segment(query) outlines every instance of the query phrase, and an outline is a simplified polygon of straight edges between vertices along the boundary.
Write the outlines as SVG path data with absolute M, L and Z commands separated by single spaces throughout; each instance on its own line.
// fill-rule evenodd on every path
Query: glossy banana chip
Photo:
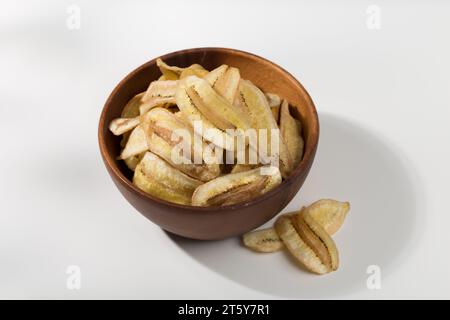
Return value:
M 330 235 L 335 234 L 341 227 L 350 209 L 350 205 L 349 202 L 340 202 L 335 200 L 327 199 L 323 199 L 318 201 L 303 209 L 304 214 L 308 215 L 312 218 Z
M 263 92 L 248 80 L 240 80 L 238 99 L 237 103 L 245 108 L 250 116 L 252 128 L 266 130 L 267 138 L 267 144 L 264 149 L 273 157 L 278 157 L 280 170 L 283 177 L 284 178 L 288 176 L 293 168 L 288 149 L 281 135 L 277 133 L 277 137 L 273 137 L 273 132 L 278 132 L 278 126 L 274 118 L 266 97 Z M 278 138 L 278 152 L 275 150 L 271 150 L 272 139 Z M 262 162 L 265 156 L 260 154 Z M 258 151 L 262 150 L 260 144 L 258 147 Z
M 163 81 L 152 81 L 147 90 L 142 98 L 142 103 L 140 106 L 140 114 L 143 114 L 149 110 L 155 107 L 163 105 L 171 105 L 176 103 L 175 98 L 175 93 L 178 86 L 179 80 L 165 80 Z
M 281 99 L 278 95 L 271 93 L 267 93 L 265 94 L 267 99 L 273 115 L 276 122 L 278 123 L 279 121 L 279 115 L 281 103 Z
M 243 242 L 245 246 L 257 252 L 269 253 L 281 250 L 284 246 L 283 242 L 279 237 L 274 228 L 268 228 L 266 229 L 262 229 L 249 232 L 243 235 Z
M 283 100 L 281 107 L 280 114 L 280 131 L 283 138 L 285 142 L 291 158 L 293 163 L 293 167 L 296 167 L 301 161 L 303 154 L 304 145 L 304 141 L 301 134 L 301 130 L 302 130 L 300 121 L 299 121 L 292 117 L 289 110 L 289 105 L 287 101 Z
M 133 183 L 142 190 L 158 198 L 175 203 L 189 205 L 191 201 L 192 194 L 196 188 L 202 184 L 202 182 L 187 176 L 171 166 L 154 154 L 147 151 L 142 159 L 136 167 L 133 179 Z
M 294 258 L 312 272 L 319 274 L 323 274 L 328 273 L 337 269 L 339 264 L 338 252 L 333 240 L 319 224 L 308 215 L 300 214 L 295 216 L 287 215 L 283 215 L 278 218 L 275 224 L 275 230 L 287 248 Z
M 281 176 L 277 167 L 266 167 L 265 174 L 261 174 L 261 168 L 256 169 L 244 172 L 224 175 L 205 183 L 196 189 L 192 198 L 192 205 L 199 206 L 219 206 L 235 204 L 241 202 L 248 201 L 261 195 L 269 191 L 281 183 Z
M 144 152 L 148 150 L 146 135 L 142 127 L 139 125 L 133 129 L 124 149 L 122 151 L 118 159 L 126 159 Z
M 121 116 L 123 118 L 134 118 L 139 116 L 140 114 L 140 108 L 141 104 L 143 104 L 142 100 L 143 96 L 144 98 L 145 92 L 141 92 L 135 96 L 127 103 L 122 111 Z
M 115 135 L 120 135 L 133 129 L 138 125 L 139 125 L 140 121 L 139 117 L 134 117 L 136 118 L 117 118 L 111 121 L 109 128 L 110 131 Z

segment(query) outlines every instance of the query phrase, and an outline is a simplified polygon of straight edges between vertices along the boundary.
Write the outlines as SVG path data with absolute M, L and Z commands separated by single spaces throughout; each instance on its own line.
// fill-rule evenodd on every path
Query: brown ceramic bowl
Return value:
M 305 146 L 303 159 L 299 165 L 281 185 L 256 199 L 244 203 L 220 207 L 197 207 L 174 204 L 154 197 L 145 193 L 131 183 L 132 173 L 122 162 L 115 160 L 120 151 L 120 138 L 113 135 L 108 129 L 110 121 L 120 116 L 123 106 L 135 95 L 146 90 L 150 82 L 158 78 L 160 74 L 154 59 L 134 70 L 119 83 L 110 95 L 104 106 L 99 123 L 98 137 L 101 154 L 109 175 L 121 193 L 139 212 L 162 228 L 172 233 L 190 238 L 206 240 L 221 239 L 242 234 L 259 226 L 268 221 L 283 209 L 297 193 L 307 177 L 315 156 L 319 135 L 319 126 L 317 113 L 311 98 L 301 84 L 289 73 L 275 64 L 258 56 L 238 50 L 221 48 L 197 48 L 170 53 L 161 57 L 168 64 L 182 67 L 197 63 L 210 70 L 222 64 L 226 64 L 239 68 L 242 77 L 250 80 L 266 92 L 273 92 L 288 100 L 295 110 L 296 116 L 302 121 Z

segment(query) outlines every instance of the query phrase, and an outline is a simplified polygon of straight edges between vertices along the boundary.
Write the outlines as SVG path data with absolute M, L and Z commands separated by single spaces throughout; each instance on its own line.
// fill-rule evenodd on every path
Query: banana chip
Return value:
M 272 137 L 272 130 L 278 130 L 278 126 L 271 111 L 265 95 L 263 94 L 261 90 L 248 80 L 241 80 L 239 87 L 238 103 L 245 107 L 251 119 L 251 127 L 257 129 L 263 129 L 267 130 L 267 145 L 265 149 L 273 158 L 278 156 L 280 164 L 280 170 L 283 177 L 287 177 L 293 168 L 291 159 L 285 143 L 280 134 L 278 137 L 279 142 L 278 144 L 279 148 L 278 153 L 272 150 L 271 149 L 271 140 L 275 137 Z M 263 157 L 261 161 L 265 161 Z
M 119 159 L 125 159 L 139 154 L 148 150 L 147 142 L 146 139 L 146 135 L 144 131 L 140 125 L 136 127 L 135 127 L 131 133 L 131 134 L 125 147 L 122 151 L 120 156 Z
M 254 169 L 256 165 L 244 164 L 237 164 L 235 165 L 234 165 L 231 171 L 231 173 L 238 173 L 248 171 Z
M 137 166 L 134 173 L 133 182 L 135 185 L 144 191 L 156 197 L 175 203 L 189 205 L 191 201 L 192 194 L 196 188 L 203 183 L 182 173 L 169 165 L 163 160 L 151 152 L 146 152 L 144 156 Z
M 145 92 L 141 92 L 132 98 L 125 106 L 121 114 L 122 119 L 123 118 L 134 118 L 139 116 L 140 114 L 140 106 L 143 102 L 141 101 L 145 94 Z
M 120 135 L 131 130 L 137 126 L 138 124 L 139 126 L 140 121 L 139 117 L 134 117 L 136 118 L 118 118 L 111 121 L 109 128 L 111 132 L 115 135 Z
M 176 102 L 183 115 L 183 117 L 189 121 L 195 132 L 197 134 L 205 139 L 222 148 L 230 151 L 234 150 L 234 139 L 218 128 L 201 113 L 195 104 L 191 99 L 187 91 L 186 83 L 181 83 L 178 87 L 176 93 Z M 201 123 L 201 128 L 200 126 L 194 124 Z
M 328 273 L 337 269 L 339 263 L 338 252 L 333 240 L 320 226 L 317 222 L 308 216 L 301 214 L 297 216 L 283 215 L 278 218 L 275 224 L 275 230 L 291 254 L 303 265 L 309 270 L 315 273 L 320 274 Z
M 341 202 L 334 200 L 328 199 L 324 199 L 318 201 L 303 209 L 304 214 L 311 216 L 318 224 L 322 226 L 325 231 L 330 235 L 334 235 L 341 227 L 343 223 L 350 208 L 349 202 Z
M 258 252 L 269 253 L 281 250 L 284 246 L 282 241 L 279 237 L 274 228 L 269 228 L 265 229 L 262 229 L 250 232 L 243 235 L 243 242 L 245 246 L 253 250 Z
M 281 176 L 279 170 L 275 166 L 270 168 L 264 168 L 272 171 L 267 175 L 261 175 L 261 168 L 259 168 L 244 172 L 224 175 L 205 183 L 196 189 L 192 198 L 192 204 L 198 206 L 211 206 L 230 205 L 247 200 L 247 201 L 265 193 L 281 183 Z
M 272 93 L 267 93 L 265 94 L 267 99 L 273 115 L 276 122 L 278 123 L 279 121 L 279 115 L 281 102 L 281 98 L 277 95 Z
M 240 71 L 236 68 L 227 66 L 226 71 L 219 77 L 216 80 L 212 86 L 215 90 L 231 104 L 233 104 L 236 94 L 238 90 L 240 78 Z
M 182 71 L 179 78 L 182 79 L 183 79 L 190 76 L 196 76 L 202 78 L 206 76 L 209 72 L 200 65 L 198 64 L 194 64 Z
M 223 130 L 230 129 L 241 129 L 245 130 L 250 128 L 250 120 L 247 115 L 230 103 L 214 90 L 206 80 L 193 76 L 185 79 L 185 85 L 187 94 L 197 109 L 205 116 L 218 128 Z M 224 81 L 222 85 L 227 85 Z
M 142 98 L 142 103 L 140 106 L 140 114 L 143 114 L 149 110 L 155 107 L 163 105 L 170 105 L 175 104 L 175 93 L 178 86 L 178 80 L 165 80 L 163 81 L 153 81 L 149 86 L 147 90 Z
M 304 141 L 301 135 L 301 123 L 297 120 L 292 117 L 289 110 L 289 106 L 288 101 L 284 100 L 281 106 L 280 115 L 280 129 L 281 135 L 286 143 L 286 145 L 293 163 L 293 167 L 296 167 L 301 161 L 303 154 L 304 145 Z
M 143 153 L 137 154 L 124 159 L 123 160 L 127 166 L 130 170 L 135 171 L 135 169 L 136 167 L 143 157 L 145 153 L 144 151 Z

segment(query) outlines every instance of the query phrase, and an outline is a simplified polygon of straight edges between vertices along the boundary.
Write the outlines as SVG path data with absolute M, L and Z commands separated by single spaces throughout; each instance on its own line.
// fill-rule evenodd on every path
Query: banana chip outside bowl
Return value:
M 295 115 L 302 123 L 303 137 L 305 144 L 302 160 L 287 178 L 276 188 L 256 198 L 244 203 L 214 207 L 199 207 L 176 204 L 155 197 L 144 192 L 132 184 L 132 173 L 123 162 L 117 159 L 120 152 L 120 138 L 109 131 L 108 126 L 112 120 L 119 117 L 125 104 L 135 95 L 146 90 L 151 81 L 155 80 L 161 75 L 156 63 L 156 58 L 144 64 L 125 77 L 115 88 L 105 103 L 99 120 L 98 136 L 100 151 L 107 170 L 113 181 L 121 193 L 132 206 L 147 218 L 167 231 L 184 237 L 202 240 L 213 240 L 222 239 L 242 234 L 263 224 L 279 213 L 292 199 L 297 193 L 306 179 L 313 162 L 318 144 L 319 134 L 319 122 L 315 107 L 308 93 L 292 75 L 272 62 L 253 54 L 233 49 L 221 48 L 196 48 L 169 53 L 161 57 L 168 64 L 182 67 L 197 63 L 211 70 L 224 63 L 239 69 L 242 77 L 250 80 L 265 92 L 273 92 L 289 101 Z

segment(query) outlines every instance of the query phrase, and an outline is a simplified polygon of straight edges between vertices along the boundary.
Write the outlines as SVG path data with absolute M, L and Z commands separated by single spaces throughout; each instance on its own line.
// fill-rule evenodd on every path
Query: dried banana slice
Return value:
M 279 121 L 279 114 L 281 102 L 281 98 L 277 95 L 272 93 L 267 93 L 265 94 L 267 99 L 273 115 L 276 122 L 278 123 Z
M 268 228 L 266 229 L 262 229 L 250 232 L 243 235 L 243 242 L 245 246 L 255 251 L 259 252 L 268 253 L 277 251 L 281 250 L 284 246 L 283 242 L 279 237 L 274 228 Z
M 148 150 L 147 142 L 146 139 L 146 135 L 143 129 L 139 124 L 138 126 L 133 129 L 127 143 L 125 147 L 122 151 L 120 157 L 119 155 L 119 159 L 125 159 L 135 155 L 137 155 Z
M 235 164 L 232 169 L 231 172 L 232 173 L 238 173 L 248 171 L 254 169 L 256 165 L 244 164 Z
M 278 218 L 275 224 L 275 230 L 291 254 L 310 271 L 320 274 L 328 273 L 337 269 L 339 263 L 338 252 L 333 240 L 317 222 L 307 215 L 301 214 L 296 216 L 284 215 Z
M 145 92 L 141 92 L 128 101 L 128 102 L 125 106 L 121 114 L 122 119 L 123 118 L 134 118 L 140 115 L 139 109 L 142 102 L 143 104 L 142 99 L 145 94 Z
M 209 72 L 208 74 L 204 76 L 204 78 L 213 88 L 218 79 L 220 79 L 225 74 L 229 66 L 227 65 L 222 65 L 218 67 Z
M 139 126 L 140 121 L 139 117 L 134 117 L 136 118 L 117 118 L 111 121 L 109 128 L 110 131 L 115 135 L 120 135 L 131 130 L 137 126 L 138 124 Z
M 285 142 L 291 158 L 293 163 L 293 167 L 296 167 L 301 161 L 303 154 L 304 145 L 304 141 L 301 135 L 301 123 L 297 120 L 291 116 L 289 109 L 289 105 L 287 101 L 283 100 L 281 107 L 280 114 L 280 129 L 281 135 Z
M 192 204 L 196 206 L 210 206 L 229 205 L 249 200 L 263 194 L 272 189 L 281 183 L 281 176 L 277 167 L 266 167 L 265 170 L 266 175 L 261 174 L 261 168 L 256 169 L 244 172 L 224 175 L 205 183 L 196 189 L 192 198 Z
M 232 137 L 219 129 L 202 114 L 197 107 L 188 94 L 186 86 L 184 82 L 178 86 L 175 97 L 176 97 L 176 102 L 184 117 L 191 125 L 196 134 L 224 149 L 232 151 L 234 150 L 234 141 Z
M 273 157 L 278 157 L 280 170 L 283 177 L 287 177 L 290 173 L 292 169 L 292 161 L 285 143 L 278 131 L 278 126 L 274 118 L 264 93 L 252 83 L 247 80 L 241 80 L 239 86 L 238 103 L 246 109 L 251 119 L 251 127 L 259 130 L 260 129 L 266 130 L 267 138 L 267 144 L 265 148 L 261 149 L 261 145 L 259 145 L 258 151 L 261 157 L 261 161 L 265 161 L 267 154 L 261 154 L 261 150 L 264 150 Z M 275 150 L 271 150 L 271 140 L 278 137 L 278 152 Z M 277 133 L 277 137 L 272 135 Z
M 170 104 L 175 104 L 175 93 L 178 86 L 179 80 L 166 80 L 164 81 L 152 81 L 147 90 L 142 98 L 142 103 L 140 106 L 140 114 L 143 114 L 149 110 L 155 107 L 165 104 L 172 105 Z
M 124 159 L 123 160 L 127 166 L 130 170 L 135 171 L 135 169 L 136 167 L 143 157 L 145 153 L 146 152 L 144 152 Z
M 208 181 L 216 177 L 220 174 L 220 168 L 214 154 L 207 153 L 208 146 L 201 138 L 195 135 L 193 129 L 180 117 L 163 108 L 154 108 L 144 116 L 142 125 L 147 135 L 147 141 L 149 149 L 183 172 L 197 179 L 204 181 Z
M 231 104 L 233 104 L 236 94 L 238 90 L 240 78 L 240 74 L 239 69 L 232 67 L 228 67 L 225 73 L 215 81 L 212 87 L 223 97 Z
M 193 164 L 191 159 L 186 158 L 182 153 L 173 152 L 173 147 L 165 140 L 152 131 L 147 134 L 147 141 L 149 150 L 159 156 L 170 164 L 175 168 L 188 175 L 201 181 L 208 181 L 213 179 L 220 175 L 220 169 L 219 164 Z
M 339 230 L 343 223 L 350 208 L 349 202 L 340 202 L 335 200 L 327 199 L 323 199 L 318 201 L 303 209 L 304 214 L 311 216 L 318 224 L 322 226 L 325 231 L 330 235 L 334 234 Z
M 170 66 L 165 63 L 162 59 L 158 58 L 156 61 L 157 65 L 165 79 L 168 80 L 178 80 L 181 74 L 184 69 L 176 66 Z
M 197 64 L 194 64 L 182 71 L 179 77 L 179 79 L 183 79 L 190 76 L 196 76 L 202 78 L 208 74 L 209 72 L 208 70 L 204 69 L 201 65 Z
M 182 79 L 188 76 L 193 75 L 197 76 L 202 77 L 208 74 L 208 70 L 204 69 L 201 65 L 197 64 L 193 64 L 188 67 L 184 68 L 175 66 L 169 66 L 163 61 L 159 58 L 157 61 L 157 65 L 163 75 L 165 80 L 175 80 Z
M 206 80 L 193 76 L 192 76 L 185 79 L 185 86 L 186 92 L 196 108 L 218 128 L 223 130 L 230 129 L 241 129 L 245 130 L 250 128 L 250 120 L 246 114 L 225 99 L 213 89 L 213 88 Z
M 150 152 L 146 152 L 144 156 L 137 166 L 134 173 L 133 182 L 135 185 L 144 191 L 154 196 L 164 200 L 181 204 L 190 205 L 192 194 L 196 188 L 202 184 L 202 182 L 187 176 L 171 166 L 154 154 Z

